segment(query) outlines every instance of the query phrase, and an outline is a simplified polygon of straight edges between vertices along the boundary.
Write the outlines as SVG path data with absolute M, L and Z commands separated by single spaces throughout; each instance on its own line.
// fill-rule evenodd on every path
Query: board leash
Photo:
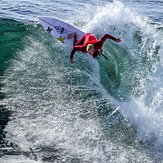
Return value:
M 105 52 L 107 56 L 105 56 L 105 55 L 101 53 L 101 55 L 105 57 L 109 63 L 110 69 L 111 69 L 112 77 L 114 81 L 114 88 L 115 86 L 115 80 L 113 71 L 111 65 L 107 52 L 104 48 L 102 48 Z M 112 79 L 111 78 L 111 80 L 112 80 Z

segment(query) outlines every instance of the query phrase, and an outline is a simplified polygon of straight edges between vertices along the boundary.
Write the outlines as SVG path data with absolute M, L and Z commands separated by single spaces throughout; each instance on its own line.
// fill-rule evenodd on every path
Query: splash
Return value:
M 149 162 L 148 154 L 154 155 L 158 152 L 155 158 L 162 156 L 161 152 L 163 143 L 162 136 L 162 97 L 163 93 L 162 84 L 162 38 L 162 24 L 158 24 L 151 22 L 147 19 L 137 15 L 118 1 L 114 1 L 114 3 L 106 3 L 106 6 L 99 6 L 91 21 L 84 28 L 85 32 L 91 32 L 100 35 L 108 33 L 116 37 L 122 35 L 122 42 L 118 45 L 108 40 L 104 46 L 108 53 L 116 79 L 116 86 L 113 91 L 109 80 L 109 73 L 107 67 L 102 59 L 93 60 L 90 56 L 76 53 L 74 66 L 69 64 L 69 56 L 71 49 L 58 42 L 52 38 L 38 25 L 32 23 L 29 25 L 20 49 L 15 53 L 15 57 L 9 67 L 5 72 L 2 90 L 6 96 L 3 101 L 13 113 L 5 130 L 7 139 L 16 144 L 13 150 L 20 151 L 20 153 L 35 159 L 57 161 L 72 162 L 71 158 L 77 159 L 84 162 L 88 160 L 94 162 L 127 162 L 132 159 L 137 161 L 144 160 Z M 24 28 L 28 27 L 24 24 Z M 102 81 L 106 81 L 103 85 Z
M 163 132 L 162 128 L 163 124 L 162 116 L 163 118 L 162 97 L 163 99 L 162 76 L 162 66 L 163 60 L 162 56 L 163 52 L 163 41 L 162 24 L 153 22 L 146 17 L 143 17 L 132 12 L 129 8 L 125 7 L 122 3 L 118 1 L 114 1 L 114 3 L 106 4 L 106 6 L 100 6 L 97 11 L 92 20 L 85 29 L 85 31 L 90 31 L 102 35 L 105 33 L 109 33 L 115 37 L 122 36 L 122 42 L 119 46 L 122 48 L 116 47 L 119 54 L 118 57 L 123 57 L 120 62 L 117 58 L 116 60 L 117 55 L 113 56 L 113 49 L 106 42 L 105 47 L 108 51 L 112 51 L 110 55 L 115 59 L 113 60 L 119 64 L 116 70 L 117 76 L 116 74 L 117 79 L 119 75 L 119 85 L 118 90 L 113 93 L 117 94 L 121 92 L 130 95 L 129 101 L 119 104 L 121 107 L 123 115 L 128 119 L 137 127 L 137 134 L 138 139 L 144 143 L 147 149 L 152 151 L 156 150 L 160 151 L 156 154 L 156 157 L 161 157 L 161 151 L 163 147 L 163 140 L 162 138 Z M 122 64 L 122 67 L 119 65 Z

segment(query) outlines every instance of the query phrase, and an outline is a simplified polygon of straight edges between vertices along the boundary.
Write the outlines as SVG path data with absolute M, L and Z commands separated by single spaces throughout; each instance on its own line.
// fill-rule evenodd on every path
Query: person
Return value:
M 68 39 L 74 38 L 73 43 L 73 47 L 71 51 L 70 58 L 70 63 L 73 64 L 73 56 L 76 51 L 86 52 L 88 53 L 95 58 L 96 56 L 100 55 L 99 49 L 101 48 L 106 40 L 107 39 L 111 39 L 115 41 L 116 42 L 121 42 L 121 37 L 117 38 L 114 37 L 108 34 L 104 34 L 99 40 L 96 34 L 86 33 L 78 42 L 77 39 L 77 34 L 76 32 L 67 36 Z

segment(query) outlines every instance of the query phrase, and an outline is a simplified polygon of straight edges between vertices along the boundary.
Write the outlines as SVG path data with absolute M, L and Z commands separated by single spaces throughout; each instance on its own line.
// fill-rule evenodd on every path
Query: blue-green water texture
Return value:
M 38 162 L 55 163 L 113 163 L 146 162 L 148 163 L 163 162 L 163 47 L 163 4 L 161 0 L 156 1 L 132 0 L 100 0 L 90 1 L 80 0 L 58 1 L 44 0 L 40 1 L 32 0 L 21 1 L 17 0 L 7 1 L 1 0 L 0 5 L 0 162 L 5 163 L 15 163 L 19 162 L 32 163 Z M 86 53 L 76 52 L 74 56 L 74 65 L 70 64 L 69 60 L 71 49 L 54 38 L 38 23 L 37 16 L 47 16 L 59 19 L 71 24 L 85 32 L 95 33 L 100 37 L 106 33 L 116 37 L 122 37 L 122 41 L 118 43 L 108 39 L 103 46 L 106 50 L 113 70 L 115 81 L 115 87 L 114 82 L 108 61 L 103 57 L 94 58 Z

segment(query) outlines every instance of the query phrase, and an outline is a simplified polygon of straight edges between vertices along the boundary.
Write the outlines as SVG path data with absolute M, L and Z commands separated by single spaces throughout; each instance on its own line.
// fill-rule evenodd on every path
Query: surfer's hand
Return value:
M 70 59 L 70 63 L 73 64 L 73 59 Z
M 118 38 L 117 37 L 115 41 L 117 42 L 121 42 L 121 37 Z

